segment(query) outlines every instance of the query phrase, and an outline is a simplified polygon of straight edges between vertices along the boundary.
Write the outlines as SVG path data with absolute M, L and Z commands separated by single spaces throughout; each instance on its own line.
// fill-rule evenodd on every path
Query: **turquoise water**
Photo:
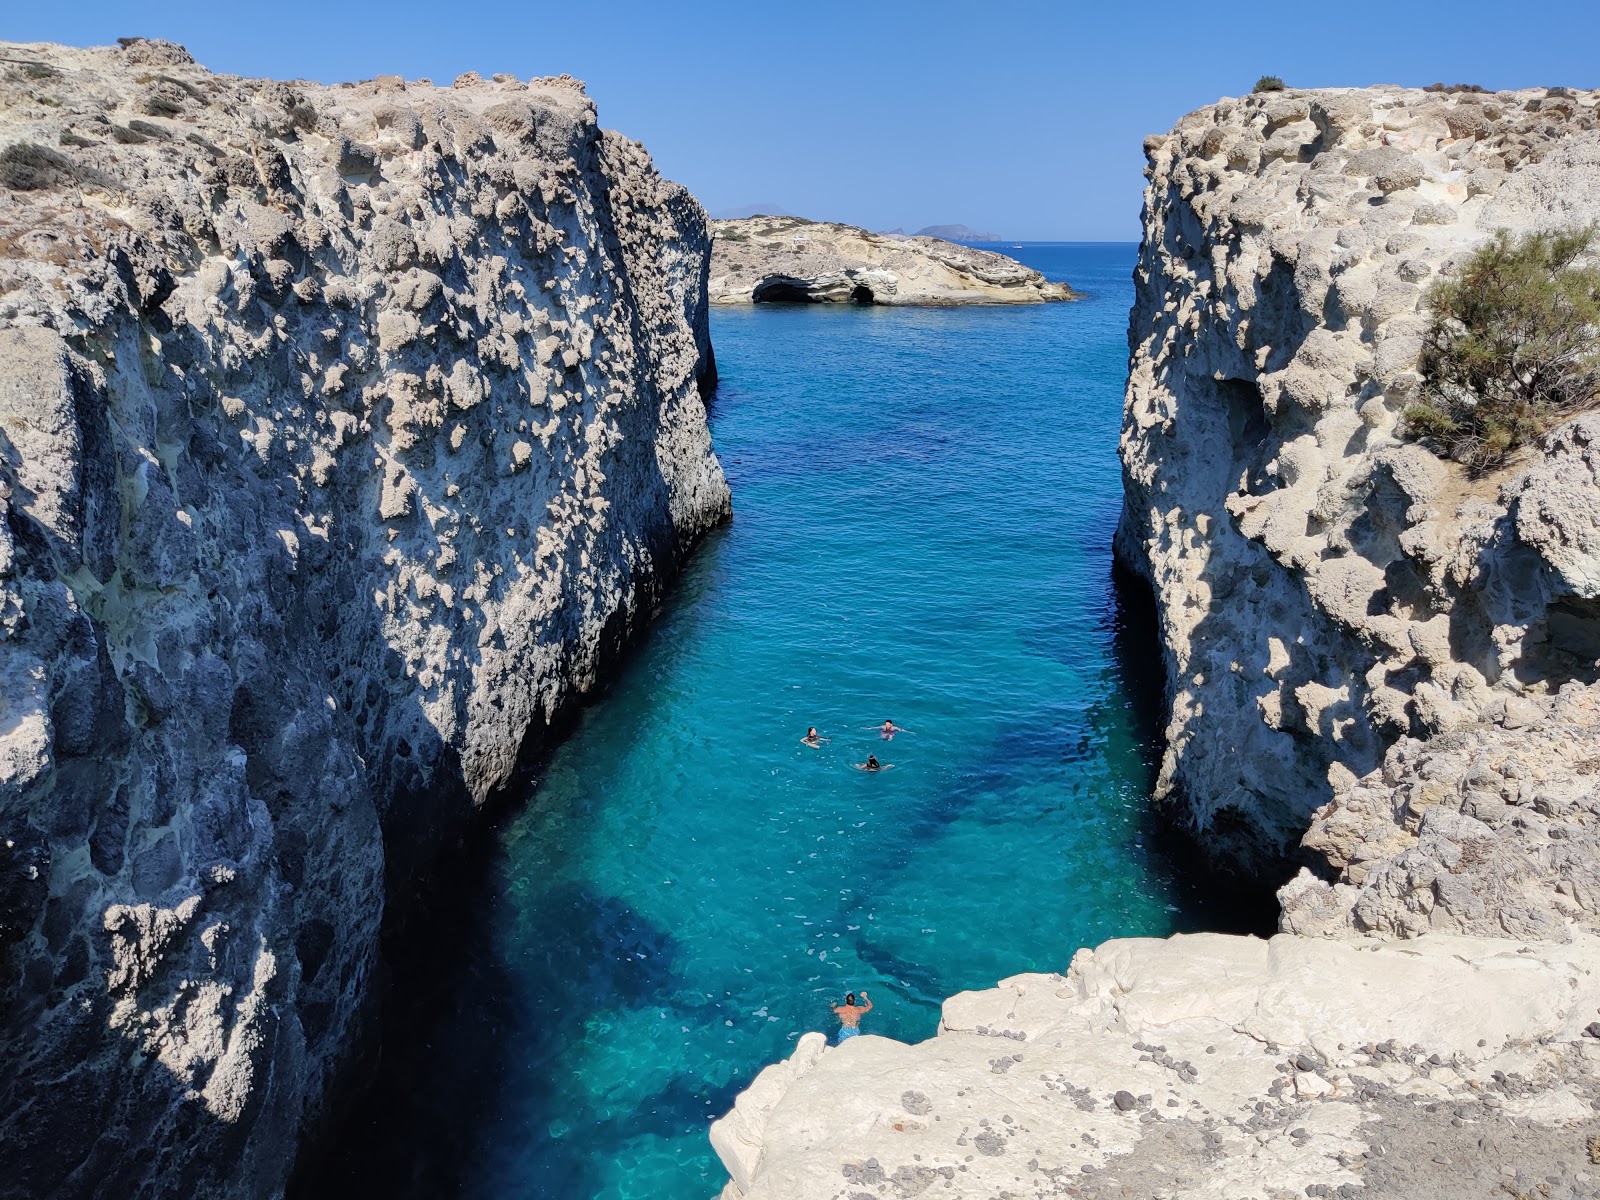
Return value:
M 834 1027 L 828 1008 L 849 988 L 873 995 L 866 1030 L 912 1041 L 933 1034 L 942 997 L 1022 971 L 1063 969 L 1075 948 L 1117 935 L 1161 934 L 1202 921 L 1147 832 L 1150 744 L 1130 692 L 1159 667 L 1127 654 L 1110 579 L 1110 544 L 1120 501 L 1118 438 L 1133 246 L 1035 245 L 1014 253 L 1089 293 L 1084 302 L 1010 310 L 772 306 L 715 312 L 713 332 L 723 379 L 711 411 L 715 440 L 735 495 L 736 519 L 694 556 L 651 632 L 551 761 L 533 802 L 501 831 L 459 919 L 461 944 L 441 950 L 420 1034 L 386 1064 L 384 1125 L 389 1150 L 367 1164 L 400 1194 L 709 1200 L 726 1182 L 705 1130 L 762 1065 L 786 1055 L 801 1031 Z M 894 769 L 874 776 L 851 768 L 872 752 Z M 888 717 L 910 731 L 884 743 L 872 727 Z M 832 739 L 818 750 L 799 743 L 809 724 Z

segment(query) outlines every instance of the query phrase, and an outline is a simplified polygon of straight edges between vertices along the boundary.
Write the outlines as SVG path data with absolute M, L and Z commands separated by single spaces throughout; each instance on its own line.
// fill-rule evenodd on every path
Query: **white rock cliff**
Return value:
M 1393 741 L 1466 728 L 1509 699 L 1592 679 L 1600 635 L 1592 532 L 1600 502 L 1578 433 L 1535 450 L 1519 478 L 1475 480 L 1403 437 L 1399 416 L 1416 394 L 1427 284 L 1495 231 L 1565 227 L 1600 217 L 1600 96 L 1557 89 L 1493 94 L 1384 89 L 1258 95 L 1200 110 L 1146 145 L 1150 177 L 1131 331 L 1132 354 L 1122 444 L 1127 494 L 1118 553 L 1154 586 L 1172 706 L 1160 789 L 1218 854 L 1246 863 L 1290 849 L 1336 786 L 1375 768 Z
M 1433 935 L 1413 942 L 1364 946 L 1284 934 L 1269 940 L 1206 934 L 1116 941 L 1076 954 L 1066 975 L 1027 974 L 946 1000 L 937 1036 L 913 1046 L 866 1034 L 830 1048 L 819 1033 L 805 1034 L 789 1061 L 767 1067 L 710 1134 L 731 1176 L 721 1200 L 858 1200 L 863 1196 L 1044 1197 L 1264 1200 L 1327 1196 L 1455 1197 L 1485 1195 L 1518 1178 L 1528 1193 L 1568 1200 L 1600 1191 L 1585 1139 L 1600 1131 L 1600 1041 L 1581 1032 L 1600 1006 L 1600 941 L 1588 936 L 1565 946 Z
M 1268 941 L 1215 935 L 1116 941 L 1076 954 L 1065 976 L 1023 976 L 946 1001 L 938 1036 L 911 1047 L 865 1035 L 833 1049 L 809 1034 L 788 1063 L 768 1068 L 711 1135 L 732 1177 L 724 1200 L 865 1200 L 877 1196 L 1259 1197 L 1600 1196 L 1599 756 L 1600 552 L 1595 416 L 1566 422 L 1492 478 L 1473 478 L 1404 437 L 1399 416 L 1417 391 L 1427 285 L 1495 231 L 1563 228 L 1600 218 L 1600 94 L 1548 89 L 1492 94 L 1379 88 L 1269 94 L 1203 108 L 1145 146 L 1150 163 L 1122 444 L 1127 494 L 1117 554 L 1152 585 L 1165 655 L 1170 715 L 1159 797 L 1225 866 L 1277 868 L 1297 846 L 1329 865 L 1332 879 L 1304 872 L 1280 892 L 1283 932 Z
M 704 308 L 710 234 L 698 203 L 656 173 L 642 147 L 600 128 L 579 82 L 462 76 L 449 88 L 391 77 L 333 87 L 214 76 L 170 43 L 132 39 L 119 49 L 6 44 L 0 85 L 0 814 L 0 1196 L 275 1196 L 361 1017 L 385 906 L 541 743 L 549 723 L 641 621 L 685 548 L 730 511 L 701 401 L 714 376 Z

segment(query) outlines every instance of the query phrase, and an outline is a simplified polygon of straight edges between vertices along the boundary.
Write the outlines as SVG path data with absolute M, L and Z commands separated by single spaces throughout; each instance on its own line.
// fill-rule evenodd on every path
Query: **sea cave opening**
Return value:
M 757 285 L 752 294 L 752 302 L 757 303 L 817 303 L 818 299 L 802 286 L 790 280 L 767 280 Z
M 850 302 L 854 304 L 871 305 L 875 303 L 875 297 L 871 288 L 864 284 L 857 284 L 852 290 L 850 296 Z

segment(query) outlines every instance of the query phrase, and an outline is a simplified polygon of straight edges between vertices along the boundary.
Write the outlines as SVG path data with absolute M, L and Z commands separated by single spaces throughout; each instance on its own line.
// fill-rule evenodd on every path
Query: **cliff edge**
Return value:
M 946 1000 L 937 1036 L 911 1047 L 867 1035 L 833 1048 L 808 1033 L 789 1060 L 765 1069 L 710 1134 L 731 1176 L 723 1200 L 925 1195 L 1227 1198 L 1533 1196 L 1574 1200 L 1600 1193 L 1600 787 L 1600 683 L 1600 416 L 1565 421 L 1494 474 L 1477 478 L 1405 438 L 1399 417 L 1419 391 L 1427 286 L 1495 232 L 1567 228 L 1600 218 L 1600 94 L 1551 89 L 1498 93 L 1380 88 L 1280 93 L 1221 101 L 1152 139 L 1121 451 L 1127 488 L 1117 555 L 1152 585 L 1172 704 L 1159 796 L 1225 868 L 1276 869 L 1295 848 L 1319 862 L 1280 891 L 1282 933 L 1266 941 L 1217 935 L 1113 941 L 1076 954 L 1064 975 L 1024 975 Z
M 1381 88 L 1265 94 L 1201 109 L 1146 145 L 1149 180 L 1130 334 L 1132 355 L 1121 449 L 1127 487 L 1118 556 L 1151 582 L 1159 611 L 1171 713 L 1159 791 L 1219 858 L 1247 867 L 1284 856 L 1333 792 L 1376 769 L 1396 740 L 1449 734 L 1546 698 L 1567 682 L 1592 683 L 1600 647 L 1600 575 L 1593 559 L 1600 494 L 1588 465 L 1588 424 L 1552 436 L 1491 478 L 1473 478 L 1402 435 L 1400 415 L 1417 396 L 1427 287 L 1494 232 L 1566 228 L 1600 217 L 1600 95 L 1553 88 L 1491 94 Z
M 548 724 L 641 620 L 687 546 L 730 511 L 701 401 L 713 378 L 705 305 L 710 238 L 702 209 L 631 141 L 598 128 L 594 106 L 575 80 L 460 77 L 449 88 L 391 77 L 332 87 L 212 75 L 171 43 L 130 38 L 118 49 L 6 44 L 0 84 L 0 702 L 0 1196 L 274 1196 L 361 1020 L 385 909 L 541 742 Z

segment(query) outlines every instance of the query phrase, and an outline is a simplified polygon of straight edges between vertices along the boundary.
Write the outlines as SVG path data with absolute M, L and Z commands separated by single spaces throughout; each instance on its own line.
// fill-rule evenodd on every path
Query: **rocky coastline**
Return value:
M 786 302 L 916 306 L 1026 304 L 1073 299 L 1077 295 L 1069 285 L 1049 281 L 1039 272 L 1004 255 L 926 236 L 889 236 L 846 225 L 787 217 L 758 216 L 744 219 L 714 221 L 709 293 L 713 304 Z
M 1496 473 L 1474 477 L 1405 437 L 1401 414 L 1419 390 L 1426 287 L 1494 233 L 1570 228 L 1600 218 L 1600 94 L 1557 88 L 1507 92 L 1379 88 L 1267 93 L 1202 108 L 1144 146 L 1149 164 L 1122 445 L 1127 497 L 1116 552 L 1151 587 L 1165 658 L 1169 723 L 1157 799 L 1223 871 L 1272 874 L 1297 854 L 1313 864 L 1280 891 L 1282 932 L 1268 940 L 1211 935 L 1111 942 L 1077 952 L 1064 974 L 1022 976 L 946 1001 L 938 1036 L 910 1047 L 867 1035 L 835 1048 L 808 1034 L 789 1061 L 767 1068 L 710 1135 L 731 1176 L 724 1200 L 892 1195 L 1324 1197 L 1589 1196 L 1600 1194 L 1600 967 L 1595 957 L 1596 662 L 1600 657 L 1593 416 L 1565 422 Z
M 711 233 L 695 199 L 657 174 L 641 146 L 601 128 L 580 82 L 466 74 L 447 87 L 393 76 L 331 87 L 213 75 L 173 43 L 130 38 L 107 49 L 6 44 L 0 78 L 0 661 L 6 708 L 0 757 L 0 1196 L 277 1196 L 366 1022 L 382 928 L 433 861 L 541 748 L 550 729 L 642 622 L 685 551 L 731 510 L 703 411 L 715 375 L 705 309 Z

